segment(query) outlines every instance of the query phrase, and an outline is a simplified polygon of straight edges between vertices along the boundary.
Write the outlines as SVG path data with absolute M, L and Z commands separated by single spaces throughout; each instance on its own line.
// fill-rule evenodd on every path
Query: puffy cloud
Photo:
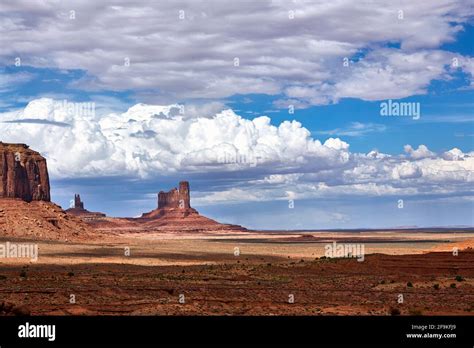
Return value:
M 342 141 L 338 138 L 330 138 L 325 141 L 324 145 L 330 148 L 337 150 L 348 150 L 349 146 L 349 144 L 343 141 Z
M 434 156 L 435 154 L 429 150 L 426 146 L 422 144 L 423 145 L 419 145 L 418 149 L 413 149 L 411 145 L 406 145 L 404 146 L 404 150 L 411 158 L 416 159 L 420 159 Z
M 225 175 L 233 180 L 230 190 L 225 187 L 198 198 L 199 202 L 209 204 L 224 201 L 263 201 L 318 198 L 347 196 L 416 195 L 457 195 L 461 197 L 472 193 L 472 183 L 474 179 L 474 153 L 465 153 L 456 148 L 438 155 L 421 144 L 416 150 L 410 145 L 405 146 L 406 155 L 388 155 L 374 150 L 366 154 L 350 152 L 348 143 L 336 138 L 329 138 L 323 143 L 311 137 L 309 131 L 296 121 L 284 121 L 278 125 L 272 125 L 270 117 L 262 116 L 251 120 L 243 118 L 228 108 L 212 116 L 187 118 L 181 111 L 181 106 L 177 104 L 165 106 L 138 104 L 121 113 L 110 113 L 99 117 L 82 105 L 76 105 L 71 109 L 51 99 L 44 98 L 30 102 L 24 110 L 1 114 L 0 126 L 1 142 L 25 142 L 46 156 L 53 179 L 112 175 L 142 178 L 180 174 L 191 175 L 203 174 L 209 177 Z
M 418 178 L 422 176 L 423 174 L 421 169 L 416 164 L 408 162 L 405 162 L 398 165 L 393 169 L 392 176 L 395 179 L 407 179 Z
M 334 103 L 343 98 L 356 98 L 368 101 L 388 99 L 398 99 L 426 93 L 428 87 L 433 80 L 450 80 L 450 72 L 454 71 L 452 64 L 454 58 L 458 57 L 461 61 L 459 67 L 472 77 L 470 68 L 472 64 L 467 57 L 460 57 L 454 53 L 437 50 L 420 50 L 416 52 L 405 52 L 399 49 L 387 48 L 379 48 L 368 52 L 362 59 L 350 63 L 348 67 L 340 68 L 334 72 L 332 80 L 325 83 L 319 83 L 309 86 L 298 86 L 290 87 L 285 90 L 287 97 L 296 98 L 299 102 L 298 106 Z
M 394 99 L 425 92 L 432 79 L 449 79 L 451 59 L 457 57 L 463 70 L 472 77 L 472 58 L 439 50 L 444 43 L 452 42 L 474 13 L 469 1 L 445 0 L 416 2 L 408 0 L 399 1 L 355 2 L 351 0 L 325 1 L 260 1 L 231 4 L 217 1 L 183 1 L 144 3 L 138 0 L 89 2 L 79 1 L 44 1 L 33 4 L 30 0 L 5 0 L 0 3 L 0 61 L 5 65 L 13 65 L 15 57 L 21 57 L 23 65 L 63 69 L 82 69 L 88 74 L 75 82 L 73 86 L 94 90 L 134 90 L 142 101 L 153 103 L 198 98 L 220 99 L 236 94 L 260 93 L 285 96 L 275 104 L 286 108 L 289 102 L 297 107 L 336 102 L 342 98 L 360 98 L 364 100 Z M 347 68 L 343 66 L 344 57 L 352 61 Z M 388 43 L 395 44 L 398 48 L 387 48 Z
M 301 174 L 296 173 L 294 174 L 274 174 L 267 176 L 262 180 L 257 181 L 255 181 L 259 183 L 274 184 L 279 184 L 286 183 L 284 184 L 292 183 L 296 183 L 298 179 L 303 175 Z
M 89 114 L 78 115 L 64 108 L 60 102 L 45 98 L 32 101 L 27 105 L 25 109 L 18 112 L 10 112 L 3 115 L 2 119 L 5 123 L 0 123 L 0 133 L 3 142 L 17 142 L 28 143 L 31 147 L 40 151 L 48 158 L 48 164 L 52 171 L 53 175 L 77 176 L 86 173 L 101 172 L 106 158 L 112 156 L 114 151 L 113 145 L 109 142 L 102 132 L 98 123 Z M 54 123 L 64 124 L 68 126 L 61 126 Z M 26 120 L 30 122 L 21 122 Z
M 148 177 L 156 173 L 187 172 L 223 172 L 255 168 L 271 168 L 275 170 L 288 170 L 301 167 L 312 169 L 341 166 L 349 160 L 348 144 L 338 139 L 328 139 L 324 144 L 310 137 L 310 132 L 297 121 L 284 121 L 278 126 L 272 125 L 269 117 L 263 116 L 250 120 L 242 118 L 229 109 L 218 113 L 212 117 L 199 117 L 187 118 L 182 115 L 180 105 L 160 106 L 137 104 L 124 113 L 110 113 L 100 118 L 80 103 L 66 104 L 46 98 L 31 101 L 24 110 L 4 114 L 0 126 L 3 142 L 25 142 L 47 155 L 52 174 L 59 177 L 93 176 L 99 173 L 103 175 L 126 175 Z
M 464 154 L 461 150 L 457 148 L 454 148 L 442 154 L 442 158 L 449 161 L 461 161 L 468 155 Z
M 334 95 L 338 98 L 351 97 L 366 100 L 379 100 L 389 98 L 397 99 L 419 94 L 424 94 L 427 88 L 432 80 L 442 78 L 446 73 L 445 66 L 450 64 L 450 54 L 446 52 L 436 51 L 418 51 L 414 53 L 409 53 L 394 49 L 381 49 L 370 53 L 362 60 L 354 65 L 354 68 L 349 70 L 349 76 L 335 84 Z

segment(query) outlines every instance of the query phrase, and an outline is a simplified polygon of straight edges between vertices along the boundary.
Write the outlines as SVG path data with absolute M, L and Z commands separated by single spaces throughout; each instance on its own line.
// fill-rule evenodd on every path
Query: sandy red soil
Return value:
M 363 263 L 353 259 L 339 259 L 279 257 L 268 255 L 241 255 L 237 257 L 230 253 L 189 253 L 142 250 L 134 249 L 134 260 L 118 261 L 117 249 L 96 247 L 87 249 L 80 245 L 50 244 L 44 263 L 15 264 L 4 262 L 0 265 L 0 300 L 26 309 L 34 315 L 332 315 L 385 315 L 396 314 L 398 309 L 402 315 L 418 314 L 429 315 L 439 314 L 470 315 L 474 314 L 474 250 L 461 251 L 457 257 L 447 251 L 416 255 L 368 255 Z M 405 298 L 402 304 L 397 303 L 400 293 Z M 76 303 L 70 304 L 70 294 L 75 296 Z M 184 303 L 179 303 L 180 295 L 184 295 Z M 289 303 L 290 295 L 294 295 L 294 303 Z M 150 261 L 158 258 L 161 262 L 154 263 Z
M 187 229 L 180 231 L 175 223 L 173 229 L 122 219 L 111 219 L 112 223 L 87 224 L 76 217 L 65 214 L 59 206 L 45 202 L 27 203 L 19 200 L 3 199 L 0 203 L 0 242 L 34 243 L 40 249 L 37 262 L 22 258 L 0 258 L 0 314 L 65 315 L 397 315 L 433 315 L 437 314 L 472 315 L 474 310 L 474 231 L 410 231 L 272 232 L 214 229 L 207 231 L 194 228 L 196 217 L 188 219 Z M 365 257 L 362 263 L 356 259 L 325 258 L 325 245 L 334 241 L 341 243 L 356 243 L 365 245 Z M 458 247 L 459 254 L 452 253 Z M 398 303 L 401 295 L 404 303 Z

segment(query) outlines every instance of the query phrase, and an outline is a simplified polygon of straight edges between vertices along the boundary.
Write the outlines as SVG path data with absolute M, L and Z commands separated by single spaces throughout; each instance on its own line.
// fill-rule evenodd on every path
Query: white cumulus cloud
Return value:
M 275 126 L 267 115 L 248 120 L 228 109 L 211 116 L 189 118 L 182 114 L 180 105 L 176 104 L 166 106 L 137 104 L 123 113 L 109 113 L 103 116 L 68 112 L 55 100 L 44 98 L 30 102 L 24 109 L 0 115 L 0 142 L 25 142 L 47 158 L 52 178 L 102 177 L 106 175 L 145 178 L 170 175 L 203 174 L 207 176 L 234 173 L 231 188 L 224 187 L 199 198 L 200 203 L 216 203 L 224 200 L 247 201 L 287 200 L 289 196 L 299 199 L 334 197 L 349 195 L 457 195 L 461 197 L 472 194 L 472 183 L 474 179 L 474 153 L 464 153 L 458 147 L 437 155 L 422 143 L 416 150 L 410 144 L 403 147 L 406 154 L 392 155 L 373 150 L 367 154 L 350 152 L 350 144 L 338 138 L 328 138 L 323 142 L 312 138 L 309 131 L 296 121 L 285 121 Z

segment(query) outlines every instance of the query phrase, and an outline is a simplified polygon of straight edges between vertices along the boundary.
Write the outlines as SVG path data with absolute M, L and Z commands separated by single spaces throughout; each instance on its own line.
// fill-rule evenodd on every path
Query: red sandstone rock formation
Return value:
M 120 218 L 106 217 L 98 219 L 84 219 L 82 215 L 81 218 L 96 230 L 108 233 L 121 232 L 145 233 L 150 232 L 172 232 L 176 233 L 187 232 L 212 232 L 247 231 L 244 227 L 236 225 L 223 224 L 199 214 L 190 204 L 190 190 L 188 181 L 181 181 L 178 188 L 174 188 L 168 192 L 161 191 L 158 195 L 158 207 L 150 212 L 142 214 L 141 218 Z M 76 209 L 68 209 L 68 213 Z
M 80 219 L 64 212 L 61 207 L 51 202 L 39 201 L 26 202 L 18 198 L 0 198 L 0 236 L 24 239 L 70 241 L 91 241 L 104 236 L 91 229 L 92 228 Z
M 79 194 L 75 194 L 74 202 L 74 206 L 73 207 L 66 210 L 66 213 L 80 217 L 82 220 L 89 221 L 99 220 L 105 217 L 106 217 L 106 215 L 102 213 L 98 212 L 91 212 L 84 208 L 84 203 L 82 202 Z
M 175 208 L 186 209 L 190 208 L 190 197 L 189 182 L 185 181 L 181 181 L 179 184 L 179 189 L 175 188 L 168 192 L 160 191 L 158 195 L 158 209 Z
M 191 208 L 190 201 L 190 193 L 189 182 L 185 181 L 181 181 L 179 184 L 179 188 L 174 188 L 168 192 L 160 191 L 158 194 L 158 208 L 148 213 L 143 213 L 142 218 L 159 218 L 165 216 L 165 215 L 170 218 L 183 218 L 193 214 L 199 214 L 195 209 Z
M 201 215 L 194 209 L 190 206 L 190 190 L 188 181 L 183 181 L 179 183 L 179 189 L 175 188 L 167 192 L 161 191 L 158 195 L 158 208 L 150 212 L 143 214 L 141 218 L 133 220 L 147 229 L 152 229 L 176 231 L 208 231 L 231 230 L 246 230 L 241 226 L 235 225 L 223 224 Z
M 50 201 L 50 188 L 49 179 L 46 161 L 39 153 L 32 150 L 25 144 L 9 144 L 0 142 L 0 198 L 19 198 L 27 202 L 36 201 Z
M 84 203 L 82 202 L 79 194 L 75 194 L 74 203 L 74 208 L 80 209 L 84 209 Z
M 39 153 L 32 150 L 25 144 L 8 144 L 0 142 L 0 236 L 5 237 L 68 241 L 91 240 L 102 235 L 93 230 L 81 220 L 67 214 L 57 205 L 50 202 L 50 192 L 49 179 L 46 161 Z

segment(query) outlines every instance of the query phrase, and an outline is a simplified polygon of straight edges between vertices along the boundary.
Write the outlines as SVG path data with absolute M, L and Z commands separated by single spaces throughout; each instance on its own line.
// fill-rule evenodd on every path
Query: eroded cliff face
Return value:
M 46 159 L 37 152 L 32 150 L 26 144 L 10 144 L 0 142 L 0 198 L 19 198 L 27 202 L 36 201 L 50 201 L 50 187 Z
M 175 188 L 168 192 L 162 192 L 164 191 L 159 192 L 158 197 L 158 209 L 175 209 L 177 208 L 182 209 L 186 209 L 190 208 L 190 195 L 189 182 L 185 181 L 181 181 L 179 184 L 179 189 Z

